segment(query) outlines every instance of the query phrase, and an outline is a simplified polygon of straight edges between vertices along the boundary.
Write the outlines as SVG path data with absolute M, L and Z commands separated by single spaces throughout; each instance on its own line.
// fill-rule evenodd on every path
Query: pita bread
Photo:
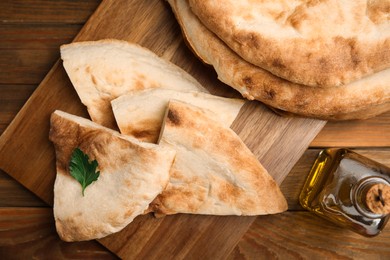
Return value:
M 362 119 L 374 116 L 390 110 L 390 68 L 341 87 L 321 88 L 314 88 L 293 83 L 275 76 L 267 71 L 244 60 L 233 51 L 203 25 L 191 11 L 187 1 L 169 0 L 183 31 L 184 35 L 190 46 L 198 57 L 206 63 L 212 65 L 216 71 L 220 80 L 236 89 L 245 97 L 249 99 L 256 99 L 275 108 L 295 114 L 323 119 L 333 120 Z
M 187 91 L 200 91 L 207 92 L 193 77 L 180 68 L 171 63 L 160 58 L 155 54 L 149 50 L 138 45 L 123 41 L 110 39 L 106 40 L 73 43 L 61 46 L 61 56 L 65 69 L 83 104 L 87 106 L 88 111 L 93 121 L 104 126 L 115 129 L 116 128 L 115 121 L 110 104 L 111 100 L 130 91 L 151 88 L 163 88 Z
M 175 149 L 177 153 L 175 161 L 171 169 L 170 179 L 166 188 L 151 205 L 155 212 L 165 214 L 185 213 L 198 214 L 229 215 L 257 215 L 277 213 L 287 210 L 287 203 L 277 184 L 236 134 L 231 129 L 212 119 L 203 110 L 192 105 L 177 101 L 170 101 L 168 107 L 159 144 L 164 147 Z
M 168 102 L 172 99 L 179 100 L 207 109 L 210 117 L 219 121 L 226 126 L 229 127 L 237 116 L 244 102 L 242 99 L 233 99 L 220 97 L 205 93 L 197 92 L 184 92 L 180 91 L 163 89 L 152 89 L 137 91 L 132 91 L 130 94 L 119 97 L 111 102 L 116 121 L 122 134 L 130 135 L 142 141 L 155 143 L 158 140 L 161 127 Z
M 54 186 L 54 214 L 57 231 L 63 241 L 76 241 L 100 238 L 120 230 L 130 223 L 136 216 L 141 214 L 147 209 L 149 204 L 165 187 L 169 178 L 169 171 L 175 155 L 175 151 L 167 147 L 163 148 L 153 144 L 143 143 L 133 138 L 122 135 L 114 131 L 96 124 L 88 120 L 56 110 L 51 117 L 50 140 L 54 143 L 57 161 L 57 175 Z M 98 160 L 99 179 L 87 187 L 83 197 L 81 186 L 69 173 L 69 163 L 73 150 L 78 147 L 89 156 L 90 160 Z
M 220 37 L 226 44 L 247 61 L 265 69 L 278 76 L 300 84 L 312 86 L 333 87 L 349 83 L 353 81 L 390 67 L 390 1 L 372 1 L 366 0 L 346 1 L 330 0 L 308 1 L 299 0 L 291 1 L 241 1 L 227 0 L 221 1 L 201 0 L 189 0 L 193 11 L 200 19 L 204 25 Z

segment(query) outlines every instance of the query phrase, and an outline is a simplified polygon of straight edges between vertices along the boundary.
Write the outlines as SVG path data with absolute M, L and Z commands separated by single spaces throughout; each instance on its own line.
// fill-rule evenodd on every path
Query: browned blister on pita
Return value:
M 169 0 L 177 19 L 180 24 L 185 37 L 191 48 L 202 61 L 213 66 L 217 73 L 220 80 L 236 89 L 245 97 L 249 99 L 256 99 L 272 107 L 295 114 L 305 116 L 331 120 L 363 119 L 375 116 L 390 110 L 390 69 L 386 69 L 343 86 L 323 88 L 315 88 L 291 82 L 278 77 L 267 71 L 244 60 L 232 50 L 228 46 L 206 27 L 201 22 L 191 11 L 187 0 Z
M 61 57 L 66 71 L 83 104 L 87 106 L 88 111 L 93 121 L 109 128 L 116 129 L 115 119 L 112 112 L 110 101 L 122 95 L 134 90 L 141 90 L 151 88 L 160 88 L 173 89 L 187 91 L 198 91 L 207 92 L 193 77 L 177 66 L 159 57 L 151 51 L 136 44 L 124 41 L 111 39 L 96 41 L 77 42 L 61 46 Z
M 245 60 L 269 71 L 273 74 L 295 83 L 317 87 L 329 87 L 340 86 L 370 75 L 390 67 L 390 23 L 388 18 L 390 14 L 390 1 L 372 1 L 366 0 L 346 1 L 330 0 L 308 1 L 299 0 L 287 1 L 265 1 L 261 0 L 249 1 L 243 1 L 225 0 L 221 1 L 201 0 L 188 0 L 193 11 L 207 28 L 220 37 L 225 43 Z
M 50 140 L 54 143 L 56 154 L 56 165 L 57 173 L 54 188 L 54 215 L 57 232 L 63 241 L 76 241 L 97 239 L 119 231 L 127 225 L 137 216 L 144 213 L 151 201 L 168 185 L 169 171 L 174 159 L 175 151 L 167 147 L 161 147 L 153 144 L 143 143 L 137 140 L 96 124 L 86 119 L 60 111 L 55 111 L 51 117 Z M 86 188 L 83 197 L 81 184 L 71 176 L 69 166 L 72 153 L 76 147 L 88 155 L 90 159 L 98 161 L 99 178 Z
M 170 101 L 167 109 L 163 127 L 159 142 L 161 146 L 175 149 L 177 153 L 175 161 L 171 169 L 171 175 L 167 187 L 152 204 L 151 208 L 156 212 L 162 214 L 189 213 L 194 214 L 235 215 L 257 215 L 278 213 L 287 210 L 287 203 L 277 184 L 242 141 L 230 128 L 211 118 L 201 108 L 178 101 Z

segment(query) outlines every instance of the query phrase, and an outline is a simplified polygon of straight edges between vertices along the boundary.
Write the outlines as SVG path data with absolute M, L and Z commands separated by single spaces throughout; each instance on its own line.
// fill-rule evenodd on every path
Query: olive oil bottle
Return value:
M 306 209 L 341 226 L 349 229 L 365 236 L 374 236 L 379 234 L 386 224 L 390 216 L 390 168 L 385 166 L 347 149 L 328 149 L 321 151 L 312 168 L 305 183 L 300 195 L 300 203 Z

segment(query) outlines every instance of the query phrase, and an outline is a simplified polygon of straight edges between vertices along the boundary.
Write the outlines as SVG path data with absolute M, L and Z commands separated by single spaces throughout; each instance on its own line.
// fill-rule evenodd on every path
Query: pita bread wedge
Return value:
M 184 92 L 180 91 L 163 89 L 152 89 L 137 91 L 132 91 L 130 94 L 119 97 L 111 102 L 116 121 L 122 134 L 130 135 L 142 141 L 155 143 L 158 139 L 161 127 L 168 102 L 172 99 L 184 101 L 191 104 L 207 109 L 210 117 L 220 121 L 224 125 L 229 127 L 237 116 L 244 102 L 242 99 L 233 99 L 220 97 L 206 93 L 196 92 Z
M 390 5 L 390 0 L 378 1 L 363 0 L 349 1 L 330 0 L 308 1 L 299 0 L 287 1 L 268 1 L 258 0 L 252 1 L 216 0 L 190 0 L 190 5 L 193 11 L 207 28 L 216 34 L 231 48 L 243 58 L 249 62 L 263 68 L 280 77 L 299 84 L 314 86 L 331 87 L 343 85 L 390 67 Z
M 207 29 L 191 11 L 188 4 L 188 0 L 169 0 L 186 38 L 190 46 L 198 57 L 206 63 L 211 64 L 216 71 L 220 80 L 236 89 L 245 97 L 249 99 L 256 99 L 275 108 L 295 114 L 305 116 L 331 120 L 363 119 L 369 118 L 390 110 L 390 68 L 341 87 L 315 88 L 293 83 L 275 76 L 269 72 L 242 59 L 214 34 Z
M 94 239 L 103 237 L 118 231 L 130 223 L 136 216 L 141 214 L 147 209 L 149 204 L 165 187 L 169 178 L 169 171 L 175 155 L 175 151 L 167 147 L 163 148 L 153 144 L 143 143 L 133 138 L 125 136 L 85 119 L 60 111 L 55 111 L 51 117 L 50 140 L 54 143 L 57 161 L 57 174 L 54 186 L 54 214 L 57 232 L 63 241 L 77 241 Z M 89 156 L 90 160 L 97 160 L 100 173 L 99 179 L 86 188 L 83 197 L 80 183 L 70 175 L 69 164 L 72 152 L 77 147 Z
M 155 213 L 169 214 L 182 213 L 224 215 L 256 215 L 277 213 L 287 210 L 287 203 L 277 184 L 236 134 L 231 129 L 212 119 L 202 109 L 192 105 L 177 101 L 170 101 L 168 107 L 159 143 L 162 146 L 171 148 L 176 150 L 177 154 L 172 168 L 169 182 L 166 188 L 151 205 Z
M 195 79 L 183 70 L 171 63 L 160 58 L 155 54 L 149 50 L 138 45 L 124 41 L 110 39 L 106 40 L 83 42 L 77 42 L 61 46 L 61 56 L 65 69 L 83 104 L 87 106 L 88 111 L 93 121 L 107 127 L 116 129 L 115 121 L 110 104 L 111 100 L 130 91 L 151 88 L 162 88 L 191 91 L 200 91 L 207 92 Z

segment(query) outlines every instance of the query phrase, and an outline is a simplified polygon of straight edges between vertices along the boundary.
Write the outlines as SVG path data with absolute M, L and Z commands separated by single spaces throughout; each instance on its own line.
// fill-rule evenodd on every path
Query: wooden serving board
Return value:
M 58 61 L 13 121 L 0 138 L 0 168 L 6 172 L 49 204 L 53 204 L 53 186 L 56 172 L 54 148 L 48 139 L 50 114 L 57 109 L 78 115 L 88 117 L 85 107 L 81 103 L 64 70 L 61 61 Z M 140 216 L 122 231 L 100 240 L 102 244 L 122 258 L 150 258 L 155 259 L 163 257 L 176 258 L 220 258 L 228 255 L 255 219 L 255 217 L 219 216 L 208 216 L 179 214 L 158 219 L 150 215 Z M 190 73 L 213 94 L 238 98 L 238 93 L 217 80 L 216 75 L 212 68 L 204 65 L 189 51 L 184 42 L 178 25 L 168 5 L 162 0 L 105 0 L 98 8 L 76 38 L 75 41 L 95 40 L 106 38 L 115 38 L 135 42 L 154 51 L 160 56 L 171 61 Z M 318 120 L 298 118 L 283 118 L 273 113 L 260 103 L 247 101 L 232 127 L 239 135 L 276 180 L 280 184 L 326 122 Z

